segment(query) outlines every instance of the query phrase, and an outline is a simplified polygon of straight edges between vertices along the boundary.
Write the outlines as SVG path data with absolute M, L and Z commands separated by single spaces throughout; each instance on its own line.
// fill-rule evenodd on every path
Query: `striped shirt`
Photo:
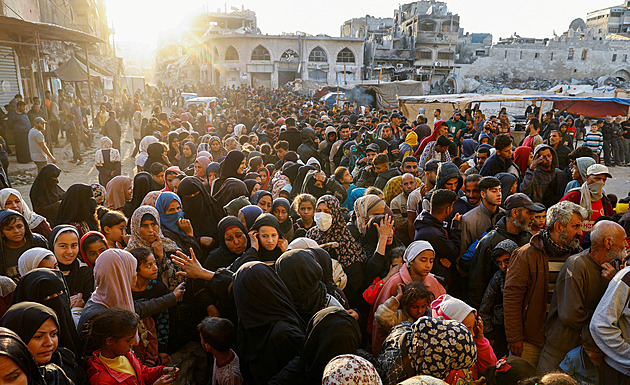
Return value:
M 600 132 L 590 132 L 585 136 L 584 141 L 584 145 L 591 149 L 594 153 L 598 154 L 601 152 L 603 144 L 603 134 Z

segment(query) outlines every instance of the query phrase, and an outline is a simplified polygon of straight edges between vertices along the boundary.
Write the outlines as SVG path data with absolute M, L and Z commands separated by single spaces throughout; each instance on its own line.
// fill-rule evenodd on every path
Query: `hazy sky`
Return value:
M 242 5 L 256 12 L 259 27 L 263 33 L 273 34 L 300 31 L 312 34 L 323 33 L 333 36 L 339 36 L 340 25 L 349 18 L 366 16 L 392 17 L 394 9 L 405 2 L 385 0 L 315 0 L 311 1 L 299 0 L 250 0 L 219 2 L 200 0 L 105 0 L 109 23 L 114 26 L 116 40 L 122 42 L 138 42 L 152 47 L 156 46 L 160 34 L 176 31 L 184 26 L 191 16 L 205 10 L 215 11 L 220 8 L 235 6 L 240 9 Z M 460 26 L 469 32 L 492 32 L 495 42 L 500 37 L 507 37 L 516 31 L 520 36 L 539 37 L 552 37 L 554 29 L 557 34 L 562 34 L 574 18 L 586 18 L 587 12 L 623 3 L 622 0 L 530 0 L 524 1 L 506 0 L 446 0 L 450 12 L 460 14 Z

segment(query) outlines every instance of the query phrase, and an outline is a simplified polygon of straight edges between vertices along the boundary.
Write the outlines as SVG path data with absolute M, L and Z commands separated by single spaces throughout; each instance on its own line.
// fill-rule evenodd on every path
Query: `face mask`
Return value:
M 326 231 L 331 228 L 332 222 L 332 215 L 327 213 L 321 212 L 317 212 L 314 216 L 315 221 L 318 228 L 322 231 Z
M 600 181 L 587 185 L 590 192 L 593 200 L 597 200 L 601 199 L 603 193 L 603 189 L 605 182 L 603 181 Z

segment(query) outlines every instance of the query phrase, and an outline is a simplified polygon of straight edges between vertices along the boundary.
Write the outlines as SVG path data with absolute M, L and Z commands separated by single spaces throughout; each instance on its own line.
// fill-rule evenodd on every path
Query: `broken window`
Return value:
M 420 30 L 426 32 L 431 32 L 435 31 L 435 22 L 434 22 L 430 20 L 422 20 L 420 24 Z
M 613 54 L 612 57 L 612 62 L 615 62 L 617 58 L 617 54 Z
M 355 61 L 355 57 L 352 51 L 348 48 L 343 48 L 345 49 L 341 50 L 337 56 L 337 62 L 340 63 L 354 63 Z
M 310 52 L 309 57 L 309 61 L 314 62 L 327 62 L 327 55 L 326 53 L 321 47 L 317 46 Z
M 251 56 L 251 60 L 263 61 L 267 61 L 271 60 L 269 51 L 265 48 L 259 44 L 252 52 Z
M 567 61 L 568 60 L 573 60 L 574 54 L 574 48 L 569 48 L 568 55 Z
M 582 51 L 581 60 L 586 60 L 587 56 L 588 49 L 583 49 Z

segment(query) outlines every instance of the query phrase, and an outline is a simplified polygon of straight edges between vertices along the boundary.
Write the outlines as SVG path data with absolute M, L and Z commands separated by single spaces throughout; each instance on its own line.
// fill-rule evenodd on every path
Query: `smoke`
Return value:
M 352 88 L 345 91 L 346 96 L 350 102 L 355 103 L 360 106 L 369 106 L 374 102 L 374 97 L 368 93 L 362 88 L 356 86 Z

